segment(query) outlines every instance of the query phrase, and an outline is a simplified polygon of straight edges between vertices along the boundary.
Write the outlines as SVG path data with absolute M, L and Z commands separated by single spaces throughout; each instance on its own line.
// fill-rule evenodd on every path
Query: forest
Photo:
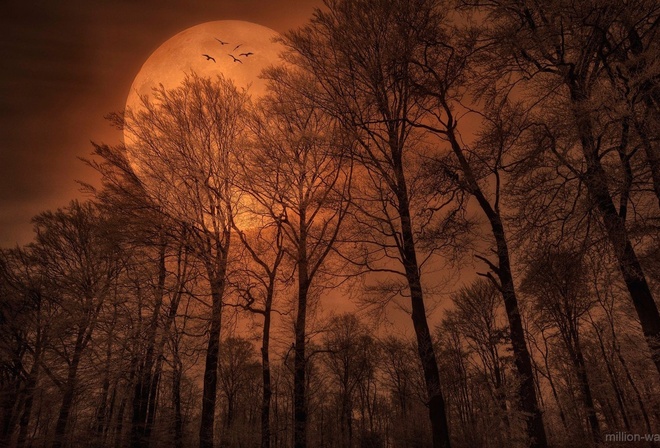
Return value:
M 157 89 L 137 107 L 109 114 L 109 120 L 127 136 L 123 145 L 92 144 L 86 163 L 97 171 L 103 185 L 81 184 L 87 198 L 33 217 L 34 240 L 26 246 L 0 249 L 0 446 L 23 448 L 263 447 L 416 448 L 659 446 L 660 434 L 660 3 L 652 0 L 327 0 L 304 25 L 282 35 L 283 63 L 263 72 L 269 92 L 258 99 L 221 76 L 211 80 L 191 73 L 179 87 Z

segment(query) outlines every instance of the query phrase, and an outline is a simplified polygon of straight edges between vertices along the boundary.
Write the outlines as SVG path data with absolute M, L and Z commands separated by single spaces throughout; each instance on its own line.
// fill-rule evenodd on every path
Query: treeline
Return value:
M 659 281 L 660 154 L 659 7 L 656 1 L 551 1 L 329 0 L 306 25 L 283 36 L 285 65 L 267 70 L 268 95 L 255 100 L 223 78 L 205 79 L 191 73 L 178 89 L 157 89 L 136 108 L 110 117 L 124 131 L 126 146 L 96 145 L 88 164 L 101 173 L 103 188 L 86 187 L 92 198 L 34 218 L 35 242 L 0 252 L 0 286 L 0 445 L 22 447 L 260 446 L 265 447 L 582 447 L 620 440 L 611 435 L 657 433 L 660 421 L 660 318 L 657 302 Z M 410 338 L 393 334 L 376 319 L 397 306 L 411 317 Z M 331 289 L 352 292 L 359 314 L 332 313 Z M 441 321 L 427 316 L 444 296 Z M 452 290 L 445 280 L 452 271 L 464 279 Z

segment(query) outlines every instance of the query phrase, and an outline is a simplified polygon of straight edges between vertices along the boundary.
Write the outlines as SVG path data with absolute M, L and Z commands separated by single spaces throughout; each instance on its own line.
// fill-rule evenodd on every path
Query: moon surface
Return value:
M 258 77 L 264 68 L 280 63 L 279 55 L 284 49 L 281 44 L 272 41 L 279 34 L 268 27 L 249 22 L 234 20 L 224 20 L 203 23 L 184 30 L 166 41 L 146 60 L 133 82 L 126 102 L 127 108 L 135 108 L 139 106 L 139 96 L 151 95 L 152 89 L 162 84 L 167 90 L 178 87 L 186 75 L 194 72 L 200 76 L 214 78 L 220 74 L 233 81 L 238 88 L 246 88 L 254 98 L 265 94 L 266 82 Z M 216 60 L 208 59 L 203 55 L 207 55 Z

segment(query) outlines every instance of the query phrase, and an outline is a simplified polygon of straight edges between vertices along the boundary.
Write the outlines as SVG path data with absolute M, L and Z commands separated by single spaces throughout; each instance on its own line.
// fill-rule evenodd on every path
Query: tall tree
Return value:
M 660 373 L 660 314 L 629 231 L 630 212 L 634 182 L 630 162 L 637 153 L 629 140 L 629 122 L 620 118 L 609 124 L 606 100 L 611 85 L 603 81 L 606 73 L 602 57 L 613 44 L 608 38 L 622 35 L 624 46 L 630 35 L 617 33 L 614 27 L 636 5 L 613 2 L 577 2 L 565 0 L 531 4 L 517 0 L 493 2 L 479 2 L 479 13 L 484 14 L 484 28 L 492 44 L 490 52 L 491 72 L 501 88 L 508 89 L 515 83 L 521 97 L 526 96 L 536 112 L 535 120 L 547 126 L 548 136 L 540 146 L 543 150 L 543 158 L 537 153 L 530 161 L 553 160 L 568 171 L 570 180 L 586 187 L 586 197 L 567 199 L 568 203 L 584 199 L 599 218 L 640 321 L 652 358 Z M 540 182 L 547 178 L 547 164 L 539 163 L 534 175 Z
M 58 323 L 67 329 L 57 336 L 63 345 L 57 352 L 66 364 L 65 378 L 60 382 L 63 396 L 55 428 L 53 448 L 65 446 L 66 432 L 75 395 L 80 366 L 97 324 L 99 316 L 113 284 L 121 269 L 119 253 L 109 220 L 102 218 L 93 204 L 72 202 L 68 208 L 42 214 L 34 219 L 37 237 L 34 249 L 45 278 L 49 279 L 48 290 L 59 309 Z
M 307 440 L 307 323 L 309 308 L 315 282 L 322 272 L 322 268 L 333 248 L 349 205 L 348 192 L 351 176 L 351 167 L 341 155 L 345 141 L 334 120 L 297 91 L 289 88 L 290 84 L 301 85 L 310 81 L 295 72 L 282 69 L 270 70 L 271 88 L 269 96 L 262 101 L 263 113 L 253 126 L 257 150 L 248 165 L 253 181 L 250 193 L 262 204 L 269 204 L 269 208 L 280 223 L 287 253 L 295 266 L 297 285 L 294 355 L 294 445 L 298 448 L 306 446 Z
M 353 416 L 355 399 L 360 385 L 368 379 L 373 373 L 373 366 L 372 357 L 375 346 L 373 339 L 368 335 L 366 327 L 353 314 L 345 314 L 332 318 L 324 338 L 324 349 L 328 351 L 324 361 L 338 387 L 340 408 L 340 420 L 341 446 L 348 448 L 353 446 L 354 434 Z
M 537 318 L 544 319 L 555 327 L 569 356 L 577 378 L 584 406 L 587 421 L 594 443 L 600 443 L 601 431 L 594 404 L 593 392 L 589 382 L 581 337 L 581 321 L 593 304 L 590 298 L 581 254 L 570 251 L 558 252 L 544 251 L 543 255 L 531 261 L 522 287 L 536 298 L 535 309 L 538 313 Z
M 37 385 L 41 372 L 45 348 L 49 338 L 48 325 L 48 305 L 45 301 L 44 280 L 38 262 L 29 248 L 17 248 L 0 252 L 0 294 L 3 298 L 0 308 L 0 373 L 0 410 L 2 417 L 0 424 L 0 445 L 10 445 L 17 423 L 20 428 L 16 444 L 18 448 L 25 446 Z
M 241 231 L 234 219 L 234 227 L 247 255 L 242 257 L 245 265 L 240 268 L 241 273 L 237 282 L 237 287 L 241 300 L 238 305 L 251 313 L 263 316 L 261 356 L 262 376 L 261 425 L 261 448 L 271 448 L 271 405 L 272 391 L 270 342 L 275 298 L 278 286 L 289 280 L 290 276 L 283 276 L 281 272 L 286 253 L 282 225 L 282 216 L 277 213 L 277 205 L 267 197 L 258 194 L 250 197 L 253 203 L 250 207 L 250 212 L 262 219 L 257 219 L 258 225 L 254 228 L 252 220 L 248 221 L 246 231 Z M 252 173 L 247 170 L 241 173 L 245 176 L 239 187 L 248 194 L 253 184 Z
M 285 42 L 293 49 L 292 60 L 311 74 L 319 86 L 314 100 L 340 120 L 356 141 L 355 149 L 350 153 L 368 185 L 364 199 L 365 211 L 361 217 L 368 231 L 361 233 L 369 243 L 376 237 L 380 246 L 373 258 L 392 261 L 382 269 L 405 278 L 403 290 L 409 296 L 419 355 L 424 371 L 434 447 L 449 447 L 450 441 L 437 363 L 427 319 L 420 268 L 425 258 L 418 259 L 419 234 L 415 230 L 424 218 L 416 214 L 412 205 L 416 198 L 410 193 L 413 182 L 410 177 L 415 165 L 413 128 L 409 123 L 420 118 L 423 112 L 415 101 L 410 73 L 413 69 L 409 54 L 418 51 L 423 44 L 416 37 L 416 28 L 426 28 L 429 21 L 439 20 L 438 3 L 431 1 L 414 2 L 381 0 L 328 0 L 327 11 L 318 10 L 308 25 L 287 35 Z M 374 254 L 373 246 L 365 252 Z
M 193 241 L 191 245 L 195 254 L 205 266 L 211 299 L 209 322 L 209 337 L 206 354 L 200 433 L 200 448 L 213 447 L 217 383 L 217 372 L 223 297 L 225 291 L 233 212 L 237 204 L 237 192 L 232 188 L 233 168 L 233 156 L 244 140 L 242 123 L 247 94 L 238 92 L 231 82 L 220 77 L 214 80 L 201 78 L 193 74 L 185 79 L 180 87 L 170 90 L 162 87 L 154 92 L 154 101 L 145 96 L 137 110 L 129 110 L 118 120 L 129 136 L 127 146 L 129 158 L 148 195 L 164 213 L 187 227 Z

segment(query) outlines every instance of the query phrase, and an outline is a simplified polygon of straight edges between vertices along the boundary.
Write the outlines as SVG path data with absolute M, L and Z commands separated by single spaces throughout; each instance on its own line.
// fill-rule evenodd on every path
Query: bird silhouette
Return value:
M 216 62 L 215 58 L 214 58 L 211 56 L 207 54 L 202 54 L 202 56 L 206 57 L 206 61 L 211 60 L 215 63 Z
M 225 42 L 219 39 L 215 38 L 215 40 L 217 40 L 220 44 L 224 46 L 225 45 L 229 44 L 229 42 Z
M 245 52 L 247 53 L 242 53 L 238 55 L 241 56 L 250 57 L 248 56 L 255 54 L 252 52 Z
M 238 44 L 233 50 L 234 51 L 237 49 L 242 46 L 242 44 Z
M 231 54 L 228 54 L 229 56 L 233 58 L 233 62 L 237 62 L 242 63 L 242 61 Z

